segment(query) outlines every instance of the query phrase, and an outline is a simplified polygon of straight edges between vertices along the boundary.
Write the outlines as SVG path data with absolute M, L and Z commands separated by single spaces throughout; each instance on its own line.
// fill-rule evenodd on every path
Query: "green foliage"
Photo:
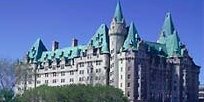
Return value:
M 14 92 L 10 89 L 8 89 L 4 88 L 6 89 L 1 89 L 0 92 L 0 102 L 14 102 Z
M 46 86 L 42 86 L 38 87 L 35 89 L 31 89 L 27 91 L 23 94 L 16 97 L 17 102 L 128 102 L 127 98 L 125 97 L 124 96 L 122 91 L 118 89 L 111 86 L 106 86 L 98 85 L 94 86 L 88 85 L 83 85 L 79 84 L 81 85 L 76 85 L 60 86 L 54 87 Z

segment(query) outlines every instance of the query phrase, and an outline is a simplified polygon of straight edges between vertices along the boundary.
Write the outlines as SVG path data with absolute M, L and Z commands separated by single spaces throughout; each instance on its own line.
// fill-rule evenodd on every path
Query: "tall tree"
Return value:
M 1 89 L 8 88 L 13 88 L 14 84 L 14 62 L 13 61 L 8 59 L 3 58 L 1 59 L 0 60 L 0 87 Z

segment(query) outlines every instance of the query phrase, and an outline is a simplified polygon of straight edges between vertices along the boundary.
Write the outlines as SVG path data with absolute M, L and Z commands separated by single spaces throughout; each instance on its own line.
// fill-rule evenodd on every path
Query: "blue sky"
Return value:
M 56 40 L 60 42 L 60 48 L 70 46 L 72 37 L 79 39 L 79 43 L 83 44 L 87 43 L 98 27 L 103 23 L 107 24 L 109 26 L 111 20 L 113 16 L 117 0 L 0 0 L 0 57 L 21 58 L 31 46 L 37 38 L 41 38 L 49 50 L 50 50 L 52 41 Z M 203 21 L 204 15 L 204 2 L 201 0 L 121 0 L 122 7 L 124 16 L 128 24 L 132 21 L 134 22 L 139 33 L 141 37 L 145 40 L 155 41 L 158 39 L 160 30 L 164 20 L 165 12 L 171 12 L 176 29 L 178 30 L 181 41 L 186 44 L 190 54 L 193 58 L 197 65 L 204 66 L 204 60 L 203 56 L 204 48 L 204 38 L 203 34 L 204 32 L 203 28 L 204 20 Z M 200 80 L 201 78 L 201 83 L 204 83 L 204 70 L 201 68 Z

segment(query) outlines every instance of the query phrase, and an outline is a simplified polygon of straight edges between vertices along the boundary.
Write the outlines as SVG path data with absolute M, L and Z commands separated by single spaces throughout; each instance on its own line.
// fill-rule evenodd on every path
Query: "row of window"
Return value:
M 79 81 L 85 81 L 85 77 L 79 77 Z M 98 76 L 95 76 L 95 80 L 100 80 L 102 79 Z M 92 75 L 90 78 L 88 75 L 87 80 L 93 80 L 93 79 Z M 74 78 L 70 78 L 69 82 L 74 82 Z M 53 83 L 57 83 L 57 79 L 53 79 L 52 82 Z M 61 83 L 65 83 L 65 79 L 61 79 Z M 37 84 L 41 84 L 41 81 L 37 80 L 36 84 L 37 82 Z M 45 80 L 45 84 L 48 84 L 49 82 L 49 80 Z M 30 82 L 29 80 L 29 84 L 32 84 L 31 80 Z
M 86 63 L 82 62 L 77 65 L 80 67 L 84 67 L 86 65 L 84 64 Z M 96 65 L 101 65 L 102 61 L 96 61 Z M 87 62 L 88 66 L 92 65 L 92 62 Z
M 128 82 L 127 85 L 127 87 L 130 87 L 130 82 Z M 120 83 L 120 87 L 122 88 L 123 87 L 123 83 Z
M 95 72 L 97 73 L 100 73 L 101 71 L 100 67 L 98 70 L 97 68 Z M 57 75 L 56 71 L 55 73 L 54 71 L 52 74 L 53 77 L 56 77 Z M 84 74 L 84 70 L 79 70 L 79 74 Z M 74 71 L 70 71 L 70 73 L 69 71 L 70 75 L 74 75 Z M 61 76 L 65 76 L 65 72 L 61 72 Z M 45 73 L 45 77 L 49 77 L 49 74 L 47 73 Z M 37 74 L 37 77 L 40 78 L 42 76 L 39 74 Z M 90 72 L 88 68 L 87 71 L 88 74 Z M 93 72 L 91 69 L 91 74 Z
M 57 75 L 56 71 L 55 73 L 54 71 L 52 74 L 53 77 L 56 77 Z M 69 71 L 70 75 L 74 75 L 74 71 L 70 71 L 70 73 Z M 61 72 L 61 76 L 65 76 L 65 72 Z M 45 77 L 49 77 L 49 74 L 47 73 L 45 73 Z M 41 77 L 40 73 L 39 75 L 38 73 L 37 77 Z
M 132 75 L 128 74 L 127 77 L 127 79 L 130 79 L 130 76 Z M 123 75 L 122 74 L 120 78 L 123 79 Z

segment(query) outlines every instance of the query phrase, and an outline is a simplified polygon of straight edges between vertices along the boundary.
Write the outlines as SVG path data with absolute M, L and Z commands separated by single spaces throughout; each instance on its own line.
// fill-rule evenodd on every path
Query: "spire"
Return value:
M 127 50 L 129 48 L 136 49 L 137 45 L 137 43 L 140 39 L 140 38 L 137 31 L 135 26 L 133 22 L 131 22 L 129 29 L 129 31 L 126 39 L 123 46 L 123 50 Z
M 174 25 L 172 20 L 171 13 L 169 12 L 167 13 L 166 14 L 166 15 L 164 23 L 162 29 L 162 33 L 164 33 L 164 37 L 166 35 L 167 36 L 173 34 L 174 30 L 175 30 Z
M 121 22 L 123 20 L 123 16 L 121 6 L 120 1 L 118 1 L 115 11 L 114 18 L 115 18 L 117 22 Z
M 156 42 L 160 43 L 164 43 L 162 44 L 166 43 L 166 38 L 170 35 L 172 35 L 175 30 L 175 28 L 172 20 L 171 13 L 170 12 L 166 13 L 166 14 L 163 26 L 162 27 L 162 28 L 159 40 Z

